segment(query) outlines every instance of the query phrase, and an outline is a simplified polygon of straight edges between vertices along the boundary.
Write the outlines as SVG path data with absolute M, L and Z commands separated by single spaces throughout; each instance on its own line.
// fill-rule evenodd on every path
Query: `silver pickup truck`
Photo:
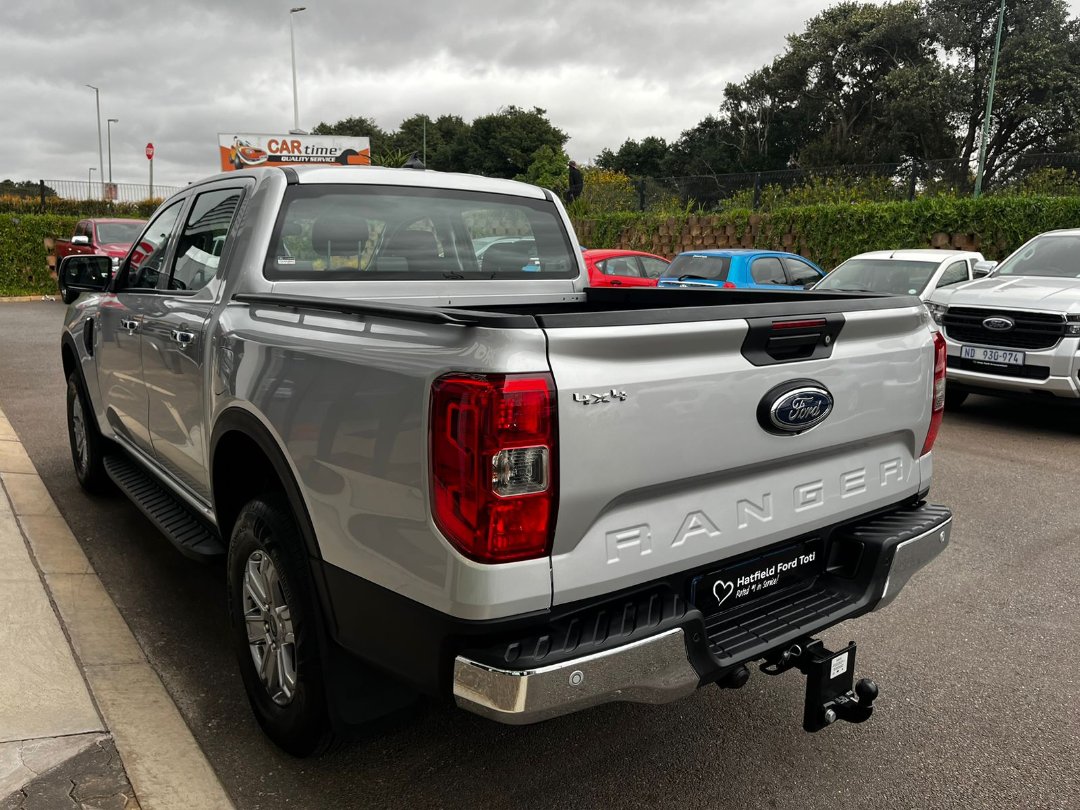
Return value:
M 514 182 L 408 169 L 311 168 L 240 171 L 194 184 L 164 202 L 111 280 L 107 257 L 71 257 L 60 268 L 69 289 L 85 291 L 68 310 L 62 340 L 73 463 L 80 483 L 92 492 L 118 487 L 187 555 L 226 558 L 228 609 L 243 679 L 258 720 L 275 743 L 298 756 L 318 752 L 355 726 L 430 694 L 502 723 L 526 724 L 609 701 L 665 702 L 708 684 L 741 687 L 754 661 L 771 675 L 795 668 L 807 676 L 805 729 L 869 718 L 878 687 L 867 678 L 854 684 L 855 646 L 828 651 L 815 633 L 891 602 L 913 573 L 948 544 L 950 511 L 927 503 L 934 443 L 944 406 L 945 345 L 917 298 L 835 293 L 592 289 L 567 214 L 551 192 Z
M 947 406 L 960 407 L 970 393 L 1007 397 L 1036 397 L 1063 404 L 1080 404 L 1080 256 L 1080 229 L 1047 232 L 1031 239 L 993 269 L 990 277 L 934 291 L 927 304 L 934 319 L 941 325 L 947 341 Z

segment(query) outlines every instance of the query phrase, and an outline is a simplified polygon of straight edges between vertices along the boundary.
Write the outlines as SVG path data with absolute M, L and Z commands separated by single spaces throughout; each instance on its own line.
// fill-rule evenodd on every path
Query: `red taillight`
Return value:
M 721 286 L 726 289 L 736 289 L 737 285 L 734 283 L 729 281 L 725 281 Z
M 450 374 L 439 378 L 432 386 L 430 433 L 433 517 L 438 528 L 464 555 L 481 562 L 497 563 L 541 557 L 549 553 L 554 524 L 556 497 L 555 411 L 553 378 L 549 375 L 502 375 Z
M 940 332 L 934 332 L 934 377 L 932 391 L 932 413 L 929 427 L 922 450 L 921 456 L 931 451 L 939 431 L 943 416 L 945 401 L 946 371 L 947 363 L 947 351 L 945 339 Z

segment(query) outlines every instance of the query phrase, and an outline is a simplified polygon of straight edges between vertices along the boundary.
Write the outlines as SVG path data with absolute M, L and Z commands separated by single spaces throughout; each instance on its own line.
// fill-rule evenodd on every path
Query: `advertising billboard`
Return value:
M 222 170 L 227 171 L 264 166 L 313 165 L 370 165 L 370 143 L 367 137 L 233 133 L 219 133 L 219 150 Z

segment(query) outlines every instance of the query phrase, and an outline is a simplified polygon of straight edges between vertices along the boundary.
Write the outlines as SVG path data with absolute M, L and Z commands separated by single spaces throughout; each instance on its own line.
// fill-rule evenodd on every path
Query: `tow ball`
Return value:
M 840 720 L 859 724 L 869 719 L 873 711 L 873 704 L 879 693 L 878 685 L 869 678 L 860 679 L 853 687 L 856 646 L 854 640 L 845 648 L 836 652 L 826 649 L 822 641 L 813 639 L 795 644 L 769 659 L 759 667 L 767 674 L 775 676 L 794 668 L 806 676 L 806 687 L 803 726 L 807 732 L 816 732 Z

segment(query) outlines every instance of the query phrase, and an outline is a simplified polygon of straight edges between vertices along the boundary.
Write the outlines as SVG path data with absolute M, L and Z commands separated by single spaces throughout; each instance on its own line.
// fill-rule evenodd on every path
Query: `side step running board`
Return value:
M 176 547 L 182 553 L 189 558 L 200 560 L 223 555 L 227 549 L 220 538 L 212 528 L 196 516 L 191 509 L 133 461 L 120 452 L 104 457 L 104 469 L 114 482 Z

